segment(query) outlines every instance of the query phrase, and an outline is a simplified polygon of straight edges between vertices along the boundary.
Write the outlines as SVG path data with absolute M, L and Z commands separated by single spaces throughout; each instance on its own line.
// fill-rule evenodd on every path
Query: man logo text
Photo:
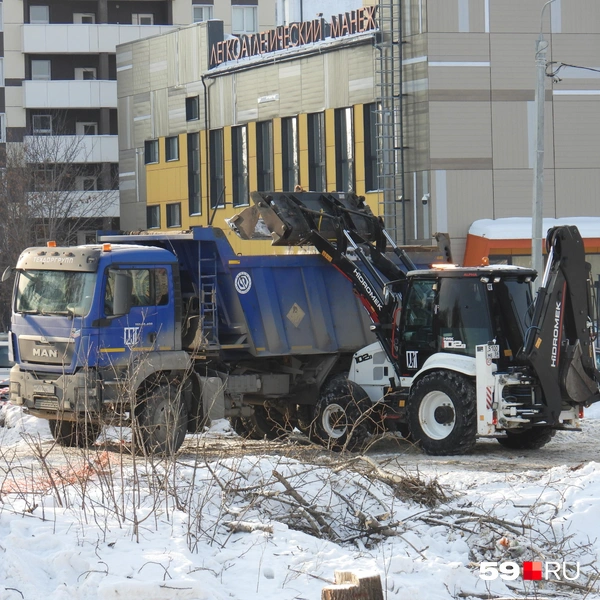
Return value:
M 58 358 L 58 351 L 54 349 L 50 348 L 33 348 L 32 353 L 34 357 L 54 358 Z

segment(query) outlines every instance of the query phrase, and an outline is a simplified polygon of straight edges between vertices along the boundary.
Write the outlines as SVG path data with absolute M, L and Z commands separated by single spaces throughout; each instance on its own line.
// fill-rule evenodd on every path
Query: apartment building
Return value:
M 114 226 L 119 213 L 118 174 L 119 155 L 117 105 L 117 74 L 115 51 L 117 45 L 162 34 L 193 23 L 215 18 L 223 21 L 225 31 L 243 33 L 275 26 L 275 0 L 202 0 L 200 4 L 193 0 L 6 0 L 0 3 L 0 18 L 3 54 L 0 73 L 0 158 L 7 144 L 24 142 L 45 163 L 61 161 L 73 164 L 73 177 L 64 178 L 81 197 L 81 211 L 74 211 L 78 217 L 90 206 L 104 218 L 104 225 Z M 52 170 L 45 164 L 42 181 L 47 182 Z

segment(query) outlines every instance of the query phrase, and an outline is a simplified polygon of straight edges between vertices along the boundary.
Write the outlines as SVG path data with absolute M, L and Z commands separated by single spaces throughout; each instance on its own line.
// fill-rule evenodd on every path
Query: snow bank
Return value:
M 600 465 L 593 461 L 576 467 L 559 466 L 553 469 L 519 472 L 517 456 L 513 473 L 456 468 L 439 479 L 449 493 L 449 500 L 432 508 L 401 499 L 397 485 L 389 485 L 349 465 L 323 459 L 318 465 L 279 456 L 182 456 L 177 463 L 126 459 L 100 450 L 87 454 L 72 450 L 52 454 L 45 472 L 26 450 L 30 434 L 45 449 L 52 445 L 46 426 L 12 408 L 7 413 L 8 428 L 0 429 L 0 486 L 5 489 L 0 498 L 0 600 L 27 598 L 99 600 L 224 599 L 290 600 L 319 598 L 326 581 L 332 581 L 334 570 L 362 570 L 380 573 L 387 599 L 438 600 L 491 593 L 507 597 L 544 590 L 538 583 L 517 580 L 512 588 L 500 580 L 490 583 L 480 580 L 478 564 L 482 561 L 564 560 L 581 562 L 583 573 L 594 572 L 600 550 Z M 67 484 L 66 472 L 84 466 L 91 475 Z M 225 423 L 218 423 L 208 436 L 233 435 Z M 27 492 L 15 492 L 14 482 L 27 480 Z M 49 471 L 56 487 L 40 485 Z M 587 600 L 600 599 L 600 594 L 589 594 Z M 598 417 L 596 407 L 587 412 Z

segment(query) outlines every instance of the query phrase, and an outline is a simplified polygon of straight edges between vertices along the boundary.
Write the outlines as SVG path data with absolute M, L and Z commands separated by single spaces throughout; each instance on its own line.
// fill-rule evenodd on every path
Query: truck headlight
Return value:
M 21 396 L 20 389 L 20 382 L 11 381 L 9 388 L 10 402 L 15 405 L 23 405 L 23 400 Z
M 98 394 L 96 387 L 88 387 L 90 388 L 82 387 L 77 387 L 74 391 L 74 399 L 76 403 L 81 402 L 85 402 L 86 399 L 91 400 L 96 400 Z

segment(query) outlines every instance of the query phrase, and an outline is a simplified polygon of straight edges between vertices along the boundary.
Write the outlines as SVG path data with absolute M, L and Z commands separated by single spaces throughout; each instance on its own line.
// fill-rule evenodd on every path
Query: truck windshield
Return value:
M 87 314 L 90 308 L 96 279 L 96 273 L 67 271 L 35 270 L 28 270 L 19 272 L 15 306 L 16 312 L 31 314 L 56 314 L 76 316 L 83 316 Z

